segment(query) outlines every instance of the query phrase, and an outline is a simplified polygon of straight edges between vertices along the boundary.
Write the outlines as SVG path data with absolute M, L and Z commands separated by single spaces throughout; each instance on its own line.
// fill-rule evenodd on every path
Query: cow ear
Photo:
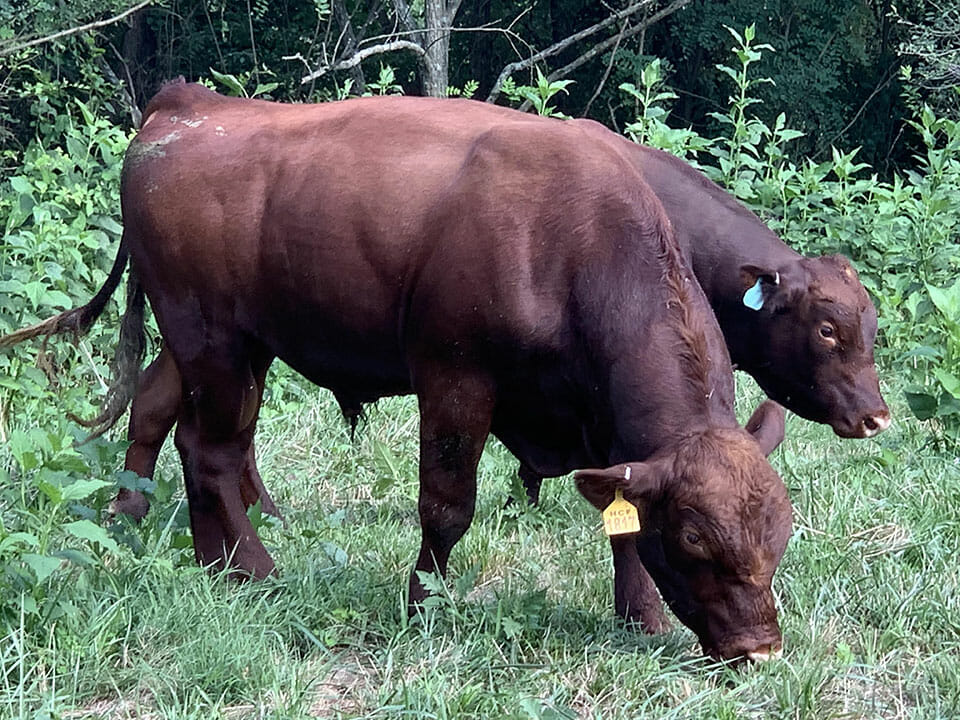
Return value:
M 585 469 L 575 473 L 576 484 L 579 491 L 592 505 L 601 510 L 605 509 L 613 500 L 617 489 L 623 490 L 623 497 L 638 507 L 644 507 L 660 492 L 661 482 L 661 475 L 655 462 L 638 462 L 617 465 L 604 469 Z
M 768 399 L 761 403 L 752 414 L 745 427 L 746 431 L 754 437 L 764 455 L 769 456 L 783 440 L 785 436 L 785 411 L 783 407 L 772 400 Z
M 740 267 L 740 276 L 744 293 L 741 300 L 745 306 L 753 310 L 758 311 L 769 304 L 778 291 L 781 281 L 780 272 L 774 269 L 747 264 Z

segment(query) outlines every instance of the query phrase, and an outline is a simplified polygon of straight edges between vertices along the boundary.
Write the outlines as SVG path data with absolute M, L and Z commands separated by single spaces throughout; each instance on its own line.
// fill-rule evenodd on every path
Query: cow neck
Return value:
M 645 459 L 659 450 L 714 426 L 737 426 L 733 410 L 733 384 L 728 353 L 708 303 L 670 235 L 658 232 L 656 238 L 645 243 L 656 247 L 656 266 L 659 274 L 652 288 L 636 282 L 643 265 L 650 269 L 650 256 L 641 253 L 621 263 L 608 282 L 621 290 L 604 294 L 608 302 L 598 309 L 600 318 L 616 318 L 617 328 L 600 334 L 597 356 L 609 359 L 609 372 L 605 383 L 611 424 L 607 456 L 610 463 Z M 634 298 L 634 302 L 614 304 L 613 298 Z
M 637 146 L 642 157 L 644 177 L 662 204 L 673 225 L 678 244 L 690 264 L 715 314 L 726 341 L 732 363 L 748 372 L 756 369 L 762 355 L 758 351 L 758 339 L 766 336 L 765 315 L 745 307 L 742 300 L 745 291 L 739 269 L 746 264 L 777 269 L 800 259 L 800 255 L 788 247 L 753 213 L 725 190 L 681 159 L 658 150 Z

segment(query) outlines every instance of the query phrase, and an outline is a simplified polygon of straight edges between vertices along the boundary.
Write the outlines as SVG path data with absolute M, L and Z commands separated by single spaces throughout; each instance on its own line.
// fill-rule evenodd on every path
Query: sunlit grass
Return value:
M 795 509 L 795 533 L 775 582 L 785 639 L 784 660 L 737 672 L 701 660 L 693 635 L 681 626 L 654 638 L 626 629 L 613 615 L 609 551 L 597 517 L 565 478 L 546 482 L 540 508 L 505 507 L 517 463 L 493 440 L 481 461 L 477 513 L 473 527 L 454 551 L 446 593 L 422 617 L 407 619 L 403 592 L 419 539 L 416 509 L 416 403 L 410 398 L 383 401 L 372 409 L 352 440 L 329 394 L 304 387 L 271 397 L 256 437 L 262 475 L 286 517 L 283 525 L 262 530 L 281 576 L 260 584 L 235 585 L 193 568 L 188 554 L 169 547 L 174 505 L 161 508 L 136 531 L 144 547 L 111 563 L 83 570 L 65 591 L 73 609 L 40 630 L 10 627 L 0 642 L 0 717 L 94 718 L 508 717 L 519 718 L 949 718 L 960 714 L 960 599 L 960 474 L 954 460 L 931 448 L 929 434 L 894 403 L 895 427 L 873 441 L 841 441 L 824 428 L 790 417 L 787 440 L 771 458 L 789 486 Z M 159 465 L 162 476 L 177 477 L 178 459 L 168 446 Z M 760 397 L 755 389 L 744 388 L 738 406 L 743 419 Z

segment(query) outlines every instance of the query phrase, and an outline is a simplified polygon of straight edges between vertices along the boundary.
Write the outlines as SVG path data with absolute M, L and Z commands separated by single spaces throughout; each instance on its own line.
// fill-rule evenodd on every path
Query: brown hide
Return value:
M 807 419 L 828 424 L 842 437 L 869 437 L 885 429 L 890 423 L 889 411 L 880 393 L 872 350 L 877 326 L 875 309 L 850 264 L 838 256 L 803 258 L 783 244 L 755 215 L 700 172 L 673 156 L 617 137 L 591 121 L 575 121 L 602 142 L 608 143 L 640 172 L 662 204 L 673 225 L 676 236 L 716 314 L 735 366 L 753 376 L 769 396 Z M 149 371 L 142 381 L 143 390 L 134 401 L 132 417 L 156 418 L 159 408 L 170 407 L 179 394 L 180 379 L 161 355 L 156 364 L 164 368 L 164 374 Z M 139 431 L 129 433 L 132 444 L 126 468 L 143 473 L 141 457 L 159 447 L 151 438 L 158 432 L 166 434 L 176 418 L 175 409 L 152 430 L 147 419 L 138 423 Z M 761 278 L 766 302 L 760 311 L 744 307 L 743 294 Z M 141 518 L 146 509 L 146 500 L 141 496 L 118 500 L 116 509 Z M 540 476 L 527 467 L 520 470 L 532 502 L 539 496 Z M 502 108 L 488 106 L 471 108 L 471 116 L 502 117 Z M 359 400 L 337 396 L 352 418 L 357 418 Z M 252 457 L 249 464 L 255 483 L 260 480 Z M 264 504 L 271 502 L 264 492 Z
M 246 518 L 244 482 L 264 373 L 277 356 L 313 381 L 333 390 L 350 408 L 388 394 L 417 393 L 421 413 L 420 512 L 423 534 L 416 570 L 444 570 L 450 550 L 469 525 L 474 507 L 476 465 L 487 434 L 493 431 L 529 469 L 551 476 L 582 467 L 656 458 L 658 491 L 651 529 L 667 559 L 656 566 L 655 580 L 710 652 L 722 657 L 765 652 L 779 643 L 769 584 L 791 522 L 785 490 L 753 439 L 735 425 L 730 359 L 707 301 L 682 260 L 659 204 L 633 165 L 579 124 L 547 120 L 466 101 L 401 98 L 362 99 L 316 106 L 291 106 L 223 98 L 195 85 L 170 85 L 147 106 L 143 128 L 128 150 L 123 179 L 124 240 L 181 378 L 182 397 L 175 437 L 183 462 L 198 561 L 263 577 L 274 565 Z M 721 524 L 710 558 L 692 566 L 664 529 L 694 500 L 709 526 Z M 757 583 L 727 588 L 724 566 L 752 566 Z M 633 541 L 615 546 L 617 568 L 640 567 Z M 650 604 L 649 588 L 636 587 L 623 600 L 629 608 Z M 411 603 L 425 596 L 415 574 L 411 579 Z M 779 499 L 756 507 L 757 496 Z M 710 592 L 695 591 L 702 576 Z

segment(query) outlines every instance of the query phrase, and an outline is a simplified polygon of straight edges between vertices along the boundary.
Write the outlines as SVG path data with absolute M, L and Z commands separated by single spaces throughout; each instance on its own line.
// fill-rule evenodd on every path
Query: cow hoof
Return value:
M 139 492 L 126 489 L 121 489 L 116 497 L 110 504 L 108 511 L 113 517 L 119 514 L 126 515 L 138 523 L 144 518 L 148 511 L 150 506 L 149 502 L 143 494 Z
M 663 606 L 653 608 L 647 608 L 634 611 L 632 609 L 627 612 L 624 618 L 628 628 L 639 630 L 645 634 L 652 635 L 661 634 L 670 631 L 672 627 L 664 612 Z

